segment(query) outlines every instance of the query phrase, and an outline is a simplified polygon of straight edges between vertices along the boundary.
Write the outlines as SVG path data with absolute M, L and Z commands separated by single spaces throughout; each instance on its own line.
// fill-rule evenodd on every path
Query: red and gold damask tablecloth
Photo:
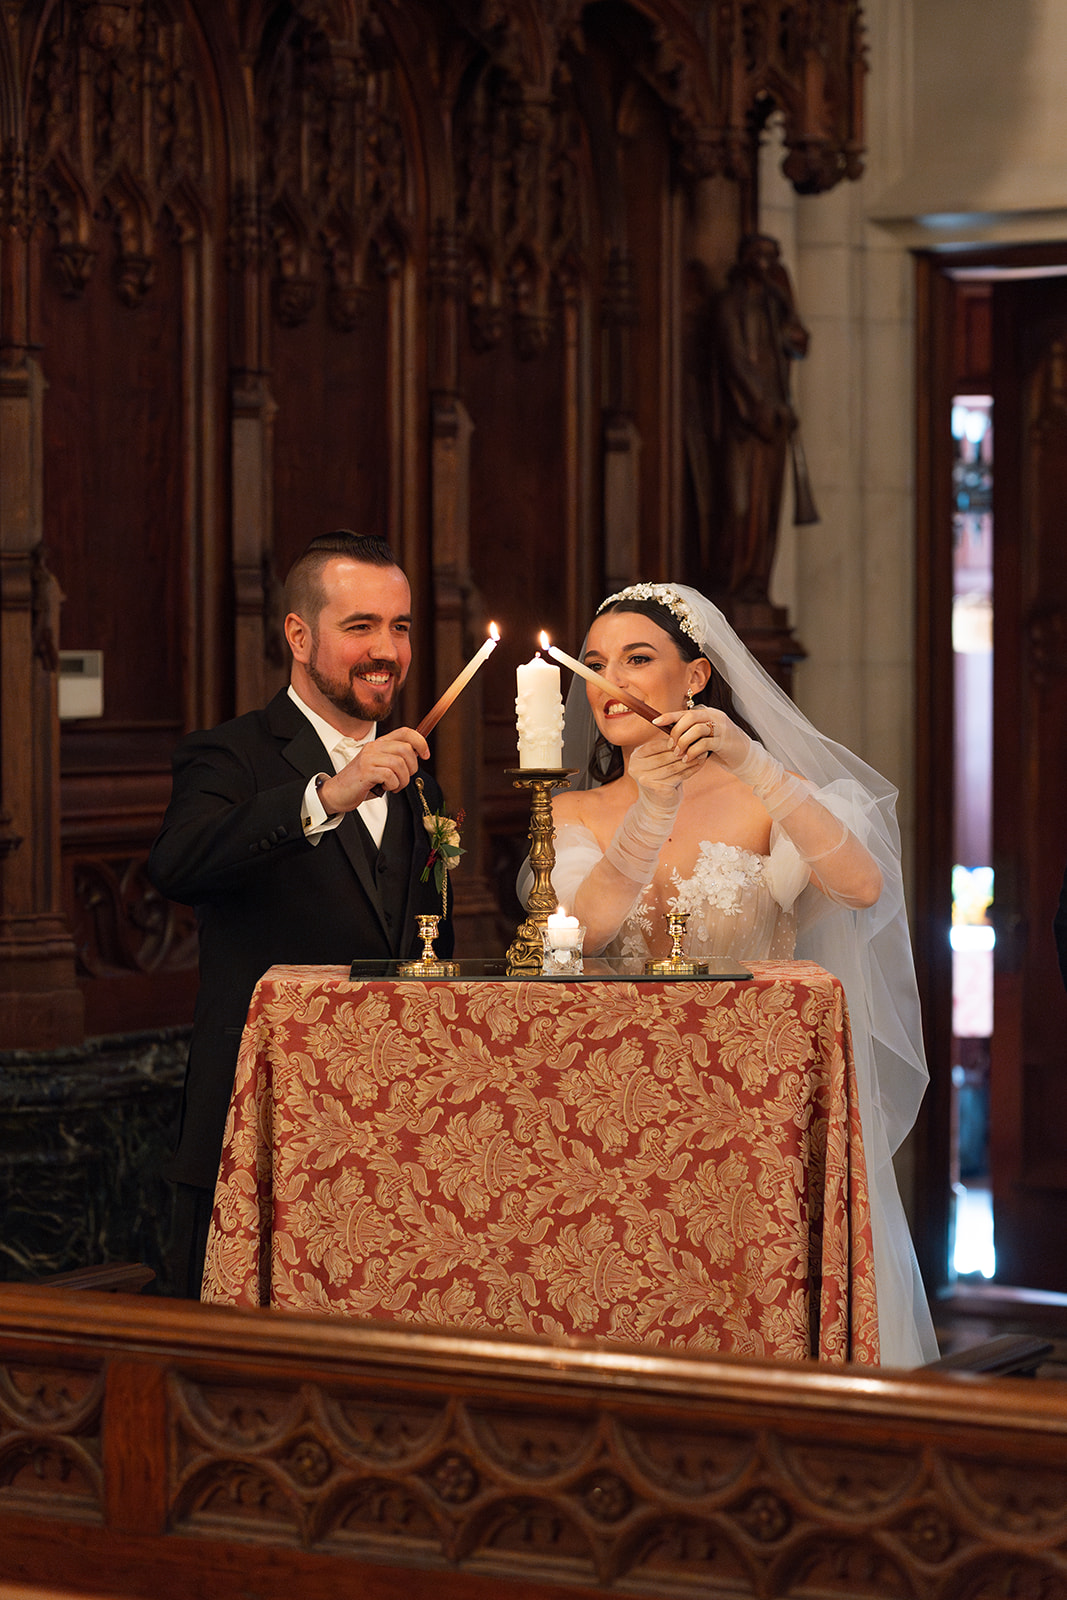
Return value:
M 846 1007 L 840 983 L 812 963 L 753 963 L 752 981 L 627 982 L 351 980 L 343 968 L 275 967 L 259 982 L 247 1017 L 229 1114 L 204 1279 L 204 1300 L 558 1337 L 578 1334 L 697 1350 L 871 1364 L 879 1355 L 867 1189 Z

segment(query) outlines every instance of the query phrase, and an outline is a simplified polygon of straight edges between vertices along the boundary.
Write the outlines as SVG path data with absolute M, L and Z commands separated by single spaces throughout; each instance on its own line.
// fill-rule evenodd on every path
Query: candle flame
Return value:
M 494 642 L 499 642 L 501 636 L 500 631 L 495 622 L 491 621 L 489 625 L 489 634 Z
M 542 649 L 547 650 L 550 644 L 550 638 L 544 630 L 541 630 L 539 637 L 540 644 Z

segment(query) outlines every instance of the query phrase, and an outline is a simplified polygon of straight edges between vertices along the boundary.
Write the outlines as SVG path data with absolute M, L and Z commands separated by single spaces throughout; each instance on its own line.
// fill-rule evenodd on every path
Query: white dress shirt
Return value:
M 287 693 L 313 727 L 329 753 L 336 773 L 341 771 L 362 747 L 376 737 L 376 724 L 362 740 L 344 735 L 308 706 L 290 684 Z M 302 807 L 302 819 L 305 838 L 316 844 L 321 836 L 339 825 L 344 813 L 327 816 L 318 793 L 318 783 L 330 774 L 320 773 L 311 779 L 305 791 Z M 356 808 L 377 846 L 381 844 L 387 818 L 387 798 L 384 794 L 378 797 L 369 797 Z

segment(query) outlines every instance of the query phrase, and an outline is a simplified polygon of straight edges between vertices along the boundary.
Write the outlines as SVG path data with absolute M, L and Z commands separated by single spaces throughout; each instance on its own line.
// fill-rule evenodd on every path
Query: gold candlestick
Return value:
M 644 974 L 655 976 L 682 976 L 707 974 L 707 964 L 684 957 L 680 951 L 688 920 L 688 914 L 672 910 L 667 915 L 668 930 L 672 940 L 671 951 L 667 958 L 645 961 Z
M 554 787 L 567 785 L 569 778 L 579 769 L 507 769 L 517 787 L 531 790 L 531 818 L 528 836 L 530 841 L 529 857 L 534 876 L 534 883 L 527 904 L 527 917 L 517 930 L 515 939 L 507 951 L 507 972 L 512 975 L 527 972 L 534 976 L 542 971 L 543 955 L 543 931 L 549 916 L 557 910 L 557 898 L 551 884 L 551 875 L 555 862 L 551 793 Z
M 398 964 L 397 972 L 399 977 L 453 977 L 459 974 L 459 966 L 457 962 L 438 958 L 435 953 L 433 943 L 439 928 L 440 916 L 431 914 L 422 914 L 415 916 L 418 932 L 423 941 L 423 950 L 420 958 Z

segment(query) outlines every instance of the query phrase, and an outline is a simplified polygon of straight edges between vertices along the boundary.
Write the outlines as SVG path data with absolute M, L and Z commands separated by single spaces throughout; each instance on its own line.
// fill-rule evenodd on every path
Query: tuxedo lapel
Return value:
M 413 892 L 417 874 L 421 872 L 425 859 L 422 849 L 422 842 L 426 837 L 422 822 L 423 812 L 416 787 L 413 781 L 402 792 L 391 799 L 391 822 L 394 809 L 397 849 L 404 851 L 403 870 L 398 876 L 397 935 L 398 939 L 397 952 L 402 955 L 410 949 L 414 935 L 414 921 Z
M 282 756 L 301 776 L 308 780 L 320 772 L 330 773 L 333 769 L 332 760 L 312 725 L 283 690 L 267 707 L 267 721 L 271 731 L 278 740 Z

